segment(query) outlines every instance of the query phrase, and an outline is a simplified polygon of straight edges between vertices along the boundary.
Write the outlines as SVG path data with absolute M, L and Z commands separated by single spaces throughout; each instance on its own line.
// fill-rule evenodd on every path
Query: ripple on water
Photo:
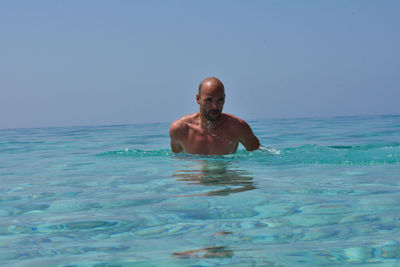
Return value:
M 211 205 L 209 202 L 203 199 L 195 198 L 189 199 L 186 201 L 182 201 L 182 198 L 178 198 L 163 204 L 159 207 L 163 210 L 174 212 L 183 213 L 190 213 L 201 212 L 208 209 Z
M 19 214 L 20 213 L 37 212 L 43 211 L 47 209 L 48 209 L 49 205 L 45 203 L 27 203 L 17 206 L 17 210 L 19 210 L 15 213 Z
M 8 233 L 21 234 L 29 234 L 37 232 L 38 228 L 36 226 L 30 225 L 20 224 L 22 225 L 18 225 L 10 227 Z
M 60 213 L 76 211 L 81 211 L 90 210 L 96 208 L 101 208 L 101 206 L 97 203 L 83 203 L 79 201 L 73 200 L 59 200 L 51 203 L 48 209 L 49 212 Z
M 321 261 L 321 263 L 331 263 L 329 264 L 340 263 L 365 264 L 372 263 L 383 263 L 384 261 L 389 264 L 391 262 L 389 260 L 395 260 L 391 263 L 397 262 L 400 258 L 400 247 L 397 241 L 393 242 L 386 242 L 391 244 L 377 244 L 373 245 L 353 246 L 338 249 L 338 248 L 331 249 L 329 252 L 328 250 L 322 251 L 318 250 L 313 252 L 311 258 L 317 259 Z
M 12 251 L 9 251 L 5 252 L 0 252 L 0 261 L 10 261 L 19 259 L 23 253 L 23 252 Z
M 49 226 L 50 229 L 55 230 L 63 229 L 75 231 L 84 230 L 89 230 L 101 228 L 108 228 L 117 225 L 117 222 L 99 221 L 79 221 L 75 222 L 71 222 L 62 224 L 57 224 Z
M 85 247 L 77 246 L 73 246 L 61 249 L 60 249 L 59 253 L 65 255 L 76 255 L 85 254 L 89 252 L 100 253 L 113 253 L 118 252 L 125 251 L 130 249 L 130 246 L 122 245 L 120 246 L 95 246 L 97 247 L 91 246 L 83 246 Z
M 0 209 L 0 217 L 7 217 L 13 214 L 13 212 L 8 209 Z
M 102 208 L 112 209 L 117 208 L 122 208 L 138 206 L 153 204 L 161 202 L 165 199 L 163 198 L 148 198 L 144 199 L 132 199 L 116 200 L 112 200 L 105 202 L 101 202 L 100 204 Z
M 30 225 L 20 225 L 12 228 L 9 232 L 18 233 L 33 233 L 33 232 L 46 234 L 50 236 L 53 236 L 57 234 L 68 235 L 72 238 L 78 237 L 81 238 L 93 238 L 100 235 L 103 239 L 117 234 L 131 234 L 139 229 L 155 225 L 164 224 L 163 218 L 151 219 L 144 217 L 138 217 L 133 220 L 125 221 L 116 221 L 114 220 L 110 221 L 102 220 L 82 221 L 62 222 L 54 224 Z
M 0 201 L 2 202 L 13 201 L 17 201 L 23 199 L 19 196 L 0 196 Z

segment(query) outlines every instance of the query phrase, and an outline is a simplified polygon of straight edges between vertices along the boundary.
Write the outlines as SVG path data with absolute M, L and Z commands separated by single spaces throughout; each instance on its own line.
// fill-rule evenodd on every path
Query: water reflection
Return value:
M 173 177 L 178 178 L 178 181 L 183 181 L 191 185 L 216 186 L 220 186 L 225 188 L 210 191 L 199 195 L 214 196 L 225 196 L 233 193 L 237 193 L 255 189 L 252 178 L 247 171 L 233 168 L 231 162 L 224 161 L 204 160 L 192 160 L 193 164 L 188 166 L 184 169 L 175 170 Z
M 224 246 L 215 246 L 211 247 L 208 247 L 201 249 L 182 251 L 184 252 L 177 252 L 173 254 L 175 257 L 183 259 L 192 258 L 231 258 L 233 255 L 233 251 Z

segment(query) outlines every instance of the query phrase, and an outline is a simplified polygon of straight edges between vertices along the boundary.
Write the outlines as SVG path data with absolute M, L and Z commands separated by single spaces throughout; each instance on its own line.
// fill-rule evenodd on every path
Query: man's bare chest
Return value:
M 211 154 L 225 154 L 234 153 L 237 148 L 239 140 L 235 134 L 229 131 L 219 131 L 209 132 L 205 131 L 193 130 L 188 134 L 187 139 L 184 145 L 186 152 L 190 153 Z

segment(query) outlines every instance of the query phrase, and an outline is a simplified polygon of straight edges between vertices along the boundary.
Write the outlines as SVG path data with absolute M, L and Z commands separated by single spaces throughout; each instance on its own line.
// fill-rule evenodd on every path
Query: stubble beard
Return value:
M 221 111 L 219 110 L 211 110 L 207 112 L 207 111 L 203 109 L 202 112 L 203 116 L 210 122 L 213 122 L 217 121 L 221 114 Z M 216 117 L 212 117 L 210 116 L 211 112 L 217 112 L 217 113 Z

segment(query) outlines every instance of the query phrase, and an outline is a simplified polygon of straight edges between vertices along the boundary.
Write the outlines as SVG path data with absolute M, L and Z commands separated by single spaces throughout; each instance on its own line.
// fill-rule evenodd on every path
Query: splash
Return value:
M 266 151 L 273 155 L 278 155 L 282 152 L 274 148 L 268 147 L 261 145 L 259 149 L 259 150 L 264 151 Z

